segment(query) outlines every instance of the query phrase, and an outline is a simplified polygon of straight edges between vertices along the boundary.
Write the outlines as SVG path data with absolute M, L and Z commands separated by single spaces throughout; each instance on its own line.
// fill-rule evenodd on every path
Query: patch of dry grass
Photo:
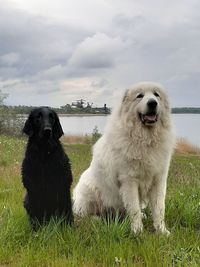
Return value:
M 62 143 L 67 144 L 86 144 L 90 143 L 90 139 L 92 138 L 86 135 L 85 136 L 73 135 L 66 135 L 61 138 Z
M 179 138 L 176 145 L 175 152 L 179 154 L 187 154 L 196 155 L 200 155 L 200 148 L 197 146 L 190 143 L 190 142 L 183 138 Z M 72 135 L 66 135 L 61 138 L 62 143 L 67 144 L 92 144 L 92 136 L 84 135 L 86 136 Z
M 176 147 L 175 152 L 179 154 L 185 154 L 200 155 L 200 148 L 197 146 L 192 144 L 185 139 L 181 138 L 179 139 L 178 139 Z

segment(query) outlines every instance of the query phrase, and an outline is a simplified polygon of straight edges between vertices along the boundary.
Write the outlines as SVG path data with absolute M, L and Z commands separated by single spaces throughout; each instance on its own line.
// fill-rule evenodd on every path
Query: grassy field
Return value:
M 20 171 L 20 167 L 23 156 L 26 140 L 12 138 L 0 136 L 0 266 L 74 266 L 78 267 L 85 266 L 154 266 L 200 266 L 200 157 L 197 155 L 187 155 L 175 154 L 171 165 L 168 186 L 166 205 L 166 223 L 171 232 L 170 237 L 165 237 L 157 235 L 152 232 L 152 222 L 149 218 L 145 222 L 145 230 L 142 235 L 135 237 L 130 231 L 130 223 L 128 219 L 121 223 L 116 220 L 108 223 L 90 218 L 86 218 L 81 220 L 76 218 L 75 225 L 71 228 L 63 228 L 57 223 L 52 222 L 47 226 L 37 232 L 33 232 L 30 227 L 25 211 L 22 205 L 24 190 L 21 183 Z M 90 149 L 90 145 L 84 144 L 65 145 L 67 153 L 71 159 L 74 177 L 74 186 L 80 174 L 89 164 L 91 158 Z

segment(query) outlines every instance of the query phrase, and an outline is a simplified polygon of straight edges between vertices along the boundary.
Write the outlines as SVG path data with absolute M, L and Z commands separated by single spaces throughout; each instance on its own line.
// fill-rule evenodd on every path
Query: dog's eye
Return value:
M 42 117 L 42 113 L 37 113 L 39 114 L 35 117 L 38 119 L 40 119 Z
M 139 94 L 138 94 L 136 98 L 143 98 L 144 96 L 145 95 L 141 93 Z
M 156 92 L 154 92 L 154 94 L 156 97 L 160 97 L 160 95 Z

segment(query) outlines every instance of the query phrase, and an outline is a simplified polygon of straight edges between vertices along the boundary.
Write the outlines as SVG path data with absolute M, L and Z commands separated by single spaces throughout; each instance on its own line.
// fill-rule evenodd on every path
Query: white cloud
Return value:
M 97 33 L 91 37 L 88 37 L 79 44 L 72 55 L 72 56 L 69 60 L 69 64 L 72 65 L 83 68 L 103 68 L 112 67 L 115 63 L 118 57 L 118 55 L 122 50 L 126 48 L 126 44 L 122 42 L 122 40 L 118 37 L 116 37 L 112 38 L 103 33 Z
M 19 63 L 20 57 L 18 53 L 16 53 L 12 52 L 7 54 L 6 54 L 0 57 L 0 64 L 10 66 L 15 65 L 18 61 Z

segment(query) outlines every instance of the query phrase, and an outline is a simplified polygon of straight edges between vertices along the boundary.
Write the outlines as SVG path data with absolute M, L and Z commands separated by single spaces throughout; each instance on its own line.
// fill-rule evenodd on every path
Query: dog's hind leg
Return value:
M 75 189 L 74 188 L 73 197 L 73 209 L 74 213 L 81 216 L 92 215 L 97 215 L 98 213 L 98 207 L 97 202 L 95 198 L 95 194 L 84 182 L 80 181 L 79 182 Z

